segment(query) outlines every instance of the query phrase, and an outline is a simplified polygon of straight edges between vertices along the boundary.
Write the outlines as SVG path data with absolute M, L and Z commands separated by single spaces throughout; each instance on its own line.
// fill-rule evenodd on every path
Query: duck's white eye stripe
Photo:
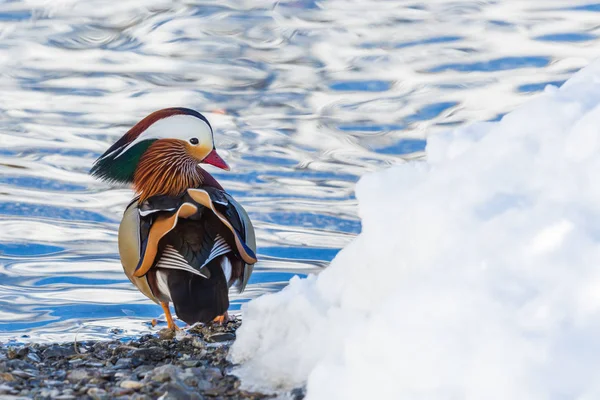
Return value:
M 190 115 L 177 114 L 169 117 L 158 120 L 151 125 L 134 140 L 126 146 L 121 148 L 119 153 L 114 158 L 116 159 L 126 152 L 135 145 L 145 140 L 160 139 L 177 139 L 191 142 L 190 138 L 198 140 L 198 144 L 203 144 L 209 147 L 213 147 L 214 140 L 211 128 L 205 121 L 194 116 Z

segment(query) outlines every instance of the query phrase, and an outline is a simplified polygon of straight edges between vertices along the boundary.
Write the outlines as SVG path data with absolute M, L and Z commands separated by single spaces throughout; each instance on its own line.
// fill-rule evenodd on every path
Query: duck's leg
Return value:
M 229 318 L 227 310 L 223 315 L 220 315 L 215 318 L 214 318 L 212 322 L 215 323 L 223 325 L 229 321 Z
M 167 319 L 168 329 L 175 330 L 179 330 L 179 328 L 174 322 L 171 313 L 170 314 L 169 304 L 164 302 L 160 302 L 160 304 L 164 310 L 166 319 Z

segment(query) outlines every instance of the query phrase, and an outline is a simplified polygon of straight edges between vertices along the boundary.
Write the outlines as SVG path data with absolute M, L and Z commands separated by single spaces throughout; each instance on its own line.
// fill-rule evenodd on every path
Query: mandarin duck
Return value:
M 131 184 L 136 195 L 125 209 L 118 233 L 118 245 L 122 266 L 127 277 L 144 295 L 163 307 L 169 329 L 176 329 L 168 304 L 173 303 L 177 317 L 190 325 L 197 322 L 226 321 L 229 304 L 229 288 L 235 284 L 240 292 L 245 288 L 257 259 L 254 228 L 244 208 L 206 171 L 198 164 L 205 163 L 229 171 L 228 165 L 216 152 L 211 124 L 201 113 L 185 108 L 169 108 L 154 112 L 140 121 L 96 160 L 90 172 L 95 177 L 110 182 Z

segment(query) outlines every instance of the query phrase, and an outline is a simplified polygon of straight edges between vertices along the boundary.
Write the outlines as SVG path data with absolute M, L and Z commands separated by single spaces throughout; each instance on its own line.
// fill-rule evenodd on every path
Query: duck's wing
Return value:
M 118 247 L 122 265 L 125 273 L 129 280 L 147 297 L 156 302 L 158 301 L 152 292 L 146 277 L 135 277 L 133 274 L 139 262 L 141 251 L 141 247 L 143 232 L 149 230 L 147 225 L 140 217 L 137 200 L 129 204 L 124 213 L 118 232 Z
M 238 289 L 241 292 L 245 287 L 253 270 L 253 265 L 257 262 L 256 251 L 256 242 L 254 229 L 250 219 L 247 213 L 241 205 L 229 194 L 221 190 L 209 187 L 199 189 L 187 189 L 188 197 L 197 204 L 203 206 L 214 214 L 229 231 L 233 237 L 232 250 L 239 260 L 243 269 L 237 283 Z
M 184 270 L 206 278 L 211 278 L 211 273 L 207 266 L 213 260 L 232 251 L 233 238 L 231 234 L 215 215 L 209 212 L 205 212 L 188 218 L 179 219 L 177 226 L 162 239 L 159 246 L 160 256 L 156 264 L 157 268 L 178 269 Z
M 238 287 L 240 291 L 245 287 L 256 261 L 256 246 L 254 230 L 246 212 L 230 195 L 218 189 L 208 188 L 206 189 L 189 189 L 185 195 L 180 198 L 175 198 L 164 196 L 156 196 L 145 201 L 139 208 L 139 216 L 141 223 L 140 255 L 137 264 L 132 273 L 132 277 L 144 277 L 152 267 L 184 270 L 210 279 L 210 272 L 206 267 L 211 260 L 231 252 L 237 256 L 232 258 L 233 265 L 242 267 L 238 274 L 234 274 L 238 279 Z M 149 227 L 144 235 L 144 224 Z
M 139 261 L 132 274 L 135 277 L 142 277 L 161 259 L 160 254 L 165 250 L 158 247 L 165 236 L 176 228 L 178 223 L 181 218 L 188 218 L 198 213 L 198 207 L 191 203 L 185 202 L 173 211 L 159 210 L 143 215 L 139 212 L 141 221 L 143 221 L 149 225 L 148 234 L 141 236 Z M 175 269 L 189 269 L 189 272 L 201 274 L 200 272 L 189 268 L 189 265 L 184 262 L 175 263 L 176 259 L 170 266 Z M 139 209 L 142 213 L 147 210 L 143 206 Z
M 253 271 L 254 264 L 257 260 L 256 253 L 256 239 L 254 227 L 245 209 L 236 201 L 229 194 L 225 193 L 230 206 L 225 208 L 224 213 L 229 219 L 234 221 L 232 224 L 236 230 L 240 232 L 244 243 L 246 244 L 246 248 L 251 250 L 253 254 L 254 262 L 245 262 L 242 276 L 238 284 L 238 288 L 239 292 L 242 292 L 246 286 Z M 237 223 L 239 219 L 239 226 Z

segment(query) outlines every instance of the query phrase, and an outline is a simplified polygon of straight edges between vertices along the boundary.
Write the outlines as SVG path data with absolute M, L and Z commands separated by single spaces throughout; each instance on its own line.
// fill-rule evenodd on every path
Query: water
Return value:
M 116 246 L 118 221 L 132 193 L 126 188 L 113 188 L 86 175 L 94 159 L 138 120 L 153 110 L 170 106 L 187 106 L 204 112 L 215 127 L 217 145 L 233 172 L 210 171 L 248 209 L 257 229 L 260 261 L 245 294 L 233 298 L 232 310 L 260 294 L 281 289 L 292 276 L 318 272 L 361 230 L 352 188 L 362 174 L 422 156 L 426 136 L 470 121 L 495 120 L 549 84 L 559 84 L 598 54 L 600 3 L 573 0 L 481 1 L 196 1 L 52 1 L 32 0 L 0 2 L 0 340 L 59 340 L 126 336 L 149 330 L 149 321 L 163 311 L 136 291 L 121 272 Z

